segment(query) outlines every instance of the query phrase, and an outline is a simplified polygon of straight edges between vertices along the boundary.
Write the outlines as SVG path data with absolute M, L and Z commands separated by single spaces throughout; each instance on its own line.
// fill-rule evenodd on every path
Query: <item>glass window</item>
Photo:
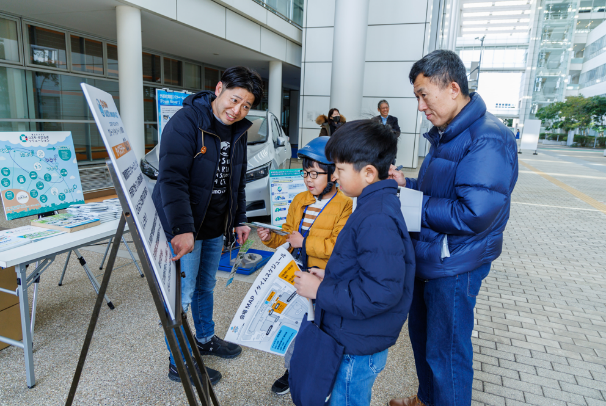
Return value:
M 158 139 L 157 124 L 144 124 L 145 147 L 145 152 L 147 153 L 151 151 L 158 143 Z
M 65 33 L 44 28 L 28 25 L 28 32 L 30 52 L 29 57 L 29 63 L 56 68 L 67 69 Z
M 219 75 L 219 71 L 216 69 L 206 67 L 204 68 L 205 76 L 204 80 L 205 90 L 215 90 L 216 86 L 220 79 Z
M 143 90 L 144 106 L 144 122 L 157 122 L 156 99 L 156 88 L 148 86 L 144 86 Z
M 77 71 L 102 75 L 104 74 L 103 65 L 103 42 L 72 35 L 70 36 L 71 42 L 72 70 Z
M 113 77 L 118 77 L 119 72 L 118 69 L 118 54 L 116 45 L 107 44 L 107 62 L 108 76 Z
M 17 23 L 16 21 L 0 18 L 0 59 L 5 60 L 19 62 Z
M 272 118 L 271 120 L 272 134 L 272 140 L 274 144 L 274 146 L 277 146 L 278 137 L 280 134 L 279 126 L 276 120 Z
M 248 139 L 247 144 L 251 145 L 259 143 L 264 143 L 267 139 L 267 121 L 265 116 L 259 116 L 247 115 L 246 118 L 253 123 L 248 132 Z
M 165 57 L 164 58 L 164 84 L 176 86 L 183 86 L 182 71 L 182 63 L 181 61 Z
M 25 78 L 25 70 L 0 67 L 0 119 L 21 119 L 28 118 L 28 112 Z
M 143 52 L 142 56 L 143 60 L 143 80 L 149 82 L 161 83 L 161 67 L 160 56 Z
M 201 67 L 197 65 L 192 64 L 185 62 L 184 65 L 184 86 L 187 88 L 197 89 L 201 89 Z
M 602 12 L 606 11 L 606 0 L 594 0 L 593 3 L 593 11 L 596 12 Z

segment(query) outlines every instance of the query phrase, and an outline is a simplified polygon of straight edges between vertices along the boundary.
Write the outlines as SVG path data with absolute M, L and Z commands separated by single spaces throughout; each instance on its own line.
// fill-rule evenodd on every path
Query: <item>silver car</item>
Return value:
M 271 112 L 255 110 L 251 110 L 246 118 L 254 123 L 248 132 L 246 187 L 246 209 L 248 217 L 270 215 L 269 170 L 278 169 L 290 169 L 290 162 L 291 150 L 289 139 L 285 134 L 277 119 Z M 159 161 L 159 143 L 141 161 L 141 168 L 143 172 L 150 180 L 149 184 L 153 189 L 158 175 Z

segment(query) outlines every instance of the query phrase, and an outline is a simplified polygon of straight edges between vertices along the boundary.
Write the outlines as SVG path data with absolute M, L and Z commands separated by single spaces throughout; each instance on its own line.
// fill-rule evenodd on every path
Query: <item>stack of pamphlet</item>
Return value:
M 56 215 L 45 217 L 37 220 L 33 220 L 30 225 L 34 226 L 63 231 L 69 233 L 96 226 L 100 224 L 99 218 L 95 216 L 67 213 L 62 213 Z
M 33 226 L 24 226 L 13 229 L 0 231 L 0 251 L 3 251 L 21 246 L 32 242 L 36 242 L 48 238 L 66 233 L 63 231 L 48 229 L 43 229 Z
M 73 205 L 68 208 L 66 212 L 77 215 L 92 216 L 99 219 L 101 223 L 112 221 L 118 218 L 122 211 L 119 204 L 115 204 L 114 199 L 109 199 L 101 203 L 89 203 L 82 205 Z

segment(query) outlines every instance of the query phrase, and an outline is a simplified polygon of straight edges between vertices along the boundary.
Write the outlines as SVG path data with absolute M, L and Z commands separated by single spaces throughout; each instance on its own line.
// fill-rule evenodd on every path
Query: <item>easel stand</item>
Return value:
M 181 278 L 176 277 L 176 301 L 175 314 L 181 315 L 175 320 L 171 319 L 166 309 L 159 285 L 154 274 L 142 242 L 140 233 L 131 214 L 131 211 L 112 164 L 109 160 L 106 162 L 123 210 L 123 214 L 121 218 L 114 238 L 103 279 L 101 284 L 72 383 L 66 402 L 66 406 L 72 405 L 77 388 L 97 322 L 103 301 L 115 262 L 125 226 L 127 222 L 134 243 L 159 316 L 185 392 L 190 406 L 199 405 L 193 390 L 192 383 L 187 375 L 191 376 L 202 406 L 220 406 L 212 387 L 197 345 L 181 306 Z M 177 275 L 185 276 L 180 273 L 180 265 L 177 261 Z M 194 362 L 194 358 L 202 374 L 197 373 Z M 187 348 L 186 341 L 193 352 L 193 359 Z

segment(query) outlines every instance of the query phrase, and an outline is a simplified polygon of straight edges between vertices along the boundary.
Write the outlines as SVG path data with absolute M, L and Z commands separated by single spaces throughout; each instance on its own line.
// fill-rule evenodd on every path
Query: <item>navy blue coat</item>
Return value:
M 214 120 L 211 103 L 215 98 L 214 92 L 203 91 L 185 98 L 182 108 L 170 119 L 162 133 L 159 160 L 159 175 L 152 197 L 162 225 L 169 241 L 175 235 L 192 232 L 196 238 L 205 216 L 211 198 L 215 174 L 218 168 L 220 153 L 220 139 L 214 130 Z M 249 120 L 244 119 L 233 124 L 231 147 L 231 171 L 228 187 L 228 210 L 225 221 L 225 232 L 246 221 L 245 177 L 247 165 L 247 131 L 252 124 Z M 202 147 L 206 148 L 205 153 L 201 153 Z
M 385 350 L 395 343 L 408 314 L 412 298 L 415 270 L 414 249 L 402 215 L 400 202 L 397 196 L 397 183 L 392 180 L 384 180 L 367 186 L 357 200 L 356 208 L 339 234 L 325 272 L 325 277 L 318 289 L 316 303 L 316 320 L 320 320 L 320 313 L 324 311 L 322 329 L 345 347 L 345 354 L 368 355 Z
M 472 93 L 470 101 L 447 127 L 441 137 L 435 126 L 425 136 L 432 145 L 429 154 L 425 157 L 417 179 L 407 179 L 407 187 L 424 192 L 421 233 L 411 233 L 416 255 L 417 277 L 425 280 L 452 276 L 473 270 L 496 259 L 502 251 L 503 233 L 509 217 L 511 196 L 518 177 L 517 145 L 513 135 L 502 122 L 486 110 L 485 103 L 477 93 Z M 441 260 L 441 244 L 446 234 L 450 256 Z

